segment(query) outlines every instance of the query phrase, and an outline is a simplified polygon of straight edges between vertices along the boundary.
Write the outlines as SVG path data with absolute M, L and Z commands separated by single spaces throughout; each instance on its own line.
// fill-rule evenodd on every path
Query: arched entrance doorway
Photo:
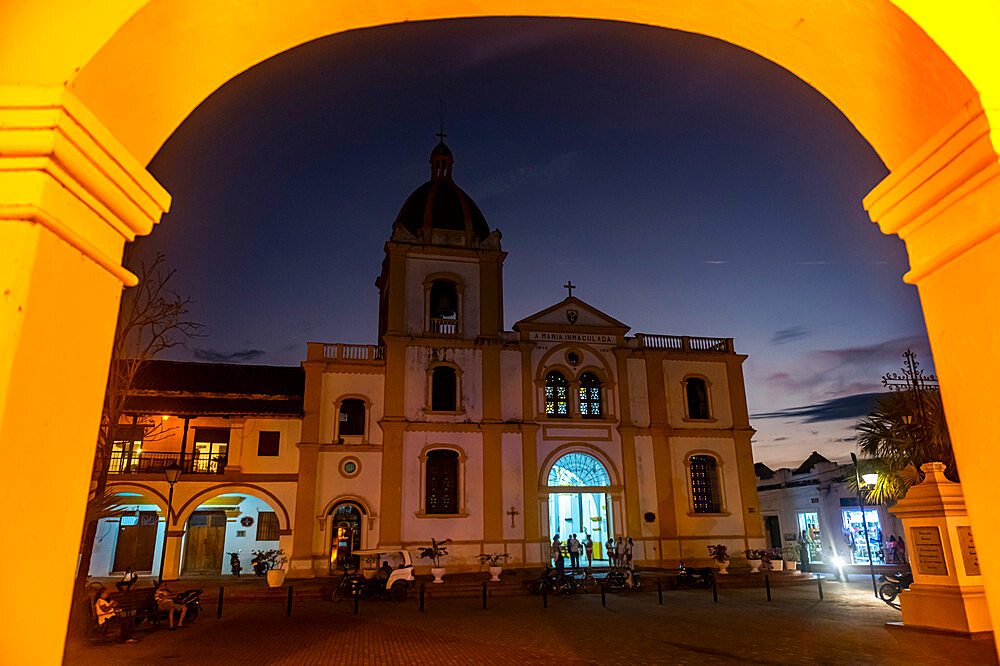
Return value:
M 348 502 L 343 502 L 334 506 L 330 512 L 331 519 L 330 540 L 330 572 L 335 573 L 340 570 L 357 568 L 359 564 L 358 558 L 354 553 L 361 549 L 362 521 L 363 509 L 354 503 Z
M 277 512 L 267 502 L 245 493 L 225 493 L 204 500 L 192 511 L 185 524 L 180 572 L 184 575 L 208 575 L 231 574 L 230 560 L 226 553 L 237 553 L 244 572 L 252 571 L 251 562 L 253 551 L 265 551 L 279 548 L 280 525 Z
M 611 482 L 607 470 L 597 458 L 583 452 L 573 452 L 560 457 L 551 467 L 548 478 L 549 539 L 557 535 L 564 542 L 574 533 L 582 543 L 589 534 L 594 542 L 594 557 L 598 560 L 606 559 L 603 544 L 614 532 L 611 507 Z

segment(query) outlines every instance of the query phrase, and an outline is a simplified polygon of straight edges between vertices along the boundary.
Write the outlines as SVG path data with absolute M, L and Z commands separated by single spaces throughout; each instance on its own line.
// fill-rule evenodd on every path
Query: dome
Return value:
M 452 167 L 454 160 L 451 151 L 441 140 L 433 150 L 431 155 L 432 177 L 409 196 L 397 216 L 396 223 L 424 242 L 429 244 L 433 230 L 465 232 L 468 240 L 475 243 L 484 241 L 491 233 L 483 214 L 473 200 L 452 179 Z

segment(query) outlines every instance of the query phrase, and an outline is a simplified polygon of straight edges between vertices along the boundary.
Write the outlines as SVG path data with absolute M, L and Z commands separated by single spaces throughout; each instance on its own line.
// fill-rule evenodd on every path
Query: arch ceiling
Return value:
M 97 10 L 63 0 L 9 0 L 0 42 L 0 83 L 67 84 L 141 162 L 147 163 L 182 120 L 205 98 L 231 78 L 271 56 L 311 40 L 343 31 L 417 20 L 497 16 L 565 17 L 614 20 L 683 30 L 718 38 L 751 50 L 789 69 L 836 104 L 864 135 L 890 168 L 901 162 L 977 94 L 972 84 L 919 25 L 895 4 L 882 0 L 819 3 L 815 0 L 720 0 L 712 3 L 608 2 L 597 0 L 564 0 L 472 2 L 463 0 L 414 0 L 333 7 L 313 0 L 267 0 L 238 4 L 165 1 L 109 0 Z M 935 33 L 985 85 L 1000 78 L 988 65 L 988 45 L 993 43 L 989 18 L 1000 22 L 1000 9 L 985 0 L 956 20 L 951 9 L 915 0 L 897 1 L 898 5 L 935 29 Z M 969 13 L 981 13 L 983 22 L 970 21 Z M 969 38 L 978 29 L 982 39 Z

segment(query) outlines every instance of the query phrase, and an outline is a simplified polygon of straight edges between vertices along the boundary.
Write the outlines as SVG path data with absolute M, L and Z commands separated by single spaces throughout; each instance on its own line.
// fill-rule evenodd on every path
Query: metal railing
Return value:
M 227 454 L 213 454 L 193 452 L 183 454 L 170 452 L 148 452 L 132 453 L 125 451 L 112 452 L 109 469 L 109 474 L 162 474 L 165 468 L 173 464 L 179 466 L 185 474 L 222 474 L 227 463 L 228 458 Z
M 675 351 L 721 353 L 734 353 L 733 338 L 718 338 L 647 334 L 639 334 L 635 335 L 640 348 Z

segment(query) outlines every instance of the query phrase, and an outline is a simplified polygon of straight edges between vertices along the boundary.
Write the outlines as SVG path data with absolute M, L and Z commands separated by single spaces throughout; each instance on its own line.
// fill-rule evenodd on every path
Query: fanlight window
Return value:
M 719 513 L 721 509 L 721 502 L 719 496 L 717 461 L 714 457 L 707 455 L 693 455 L 689 462 L 691 481 L 691 489 L 693 501 L 693 512 L 698 513 Z
M 551 371 L 546 375 L 545 388 L 545 411 L 547 416 L 552 417 L 569 417 L 568 392 L 568 383 L 565 377 L 559 371 Z
M 584 372 L 580 378 L 580 412 L 582 417 L 587 418 L 600 418 L 602 414 L 601 409 L 601 382 L 597 376 L 590 372 Z
M 570 453 L 558 459 L 551 469 L 548 479 L 548 486 L 611 486 L 609 476 L 604 466 L 595 457 L 582 453 Z

